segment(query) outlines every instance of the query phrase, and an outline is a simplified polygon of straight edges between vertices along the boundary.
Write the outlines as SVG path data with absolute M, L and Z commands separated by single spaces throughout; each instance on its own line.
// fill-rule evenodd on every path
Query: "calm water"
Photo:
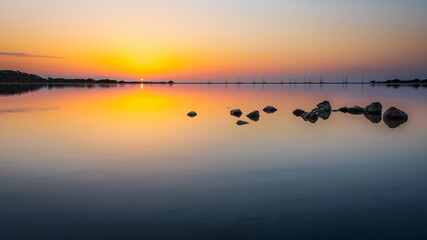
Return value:
M 326 86 L 178 85 L 172 86 L 135 85 L 95 88 L 0 87 L 0 240 L 35 239 L 427 239 L 427 88 L 366 86 Z M 374 101 L 380 101 L 385 109 L 394 106 L 409 114 L 409 121 L 393 129 L 382 122 L 375 124 L 361 116 L 333 112 L 329 119 L 312 124 L 294 116 L 291 112 L 298 107 L 309 111 L 322 100 L 329 100 L 334 108 L 358 105 L 363 107 Z M 250 125 L 236 126 L 237 118 L 228 114 L 232 108 L 240 108 L 246 114 L 254 110 L 261 110 L 260 122 L 253 122 L 242 116 Z M 268 104 L 279 109 L 272 115 L 261 111 Z M 190 119 L 186 114 L 193 110 L 199 114 Z

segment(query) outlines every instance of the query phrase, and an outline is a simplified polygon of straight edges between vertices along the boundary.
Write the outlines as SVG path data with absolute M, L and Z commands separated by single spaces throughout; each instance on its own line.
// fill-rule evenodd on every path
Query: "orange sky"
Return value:
M 402 78 L 427 78 L 427 3 L 420 1 L 345 1 L 332 0 L 320 1 L 272 0 L 263 2 L 238 0 L 202 1 L 191 0 L 177 1 L 89 1 L 18 0 L 0 3 L 1 12 L 0 19 L 0 69 L 20 70 L 46 76 L 83 77 L 156 80 L 165 79 L 196 81 L 206 80 L 223 81 L 227 75 L 230 81 L 239 76 L 244 80 L 260 79 L 262 75 L 272 80 L 287 80 L 293 78 L 325 76 L 334 80 L 346 75 L 358 80 L 363 73 L 369 78 Z M 57 58 L 48 58 L 44 56 L 53 56 Z

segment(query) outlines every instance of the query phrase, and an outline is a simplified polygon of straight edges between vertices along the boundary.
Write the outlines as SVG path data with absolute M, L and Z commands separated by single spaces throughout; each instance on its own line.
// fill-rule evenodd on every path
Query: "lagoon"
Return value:
M 24 84 L 22 89 L 2 86 L 0 100 L 0 239 L 277 239 L 425 239 L 427 235 L 427 127 L 427 88 L 356 85 L 219 85 L 106 85 L 102 87 L 29 87 Z M 320 119 L 313 124 L 291 114 L 297 107 L 309 111 L 325 100 L 330 101 L 333 109 L 345 106 L 365 106 L 376 101 L 381 102 L 384 110 L 394 105 L 409 115 L 408 122 L 392 129 L 383 122 L 373 123 L 363 116 L 333 112 L 327 120 Z M 260 111 L 260 121 L 253 122 L 245 116 L 256 109 Z M 230 115 L 230 110 L 240 108 L 244 114 L 239 118 Z M 261 110 L 267 106 L 273 106 L 279 110 L 269 115 Z M 189 111 L 198 112 L 195 118 L 186 116 Z M 237 126 L 237 120 L 248 121 L 247 125 Z

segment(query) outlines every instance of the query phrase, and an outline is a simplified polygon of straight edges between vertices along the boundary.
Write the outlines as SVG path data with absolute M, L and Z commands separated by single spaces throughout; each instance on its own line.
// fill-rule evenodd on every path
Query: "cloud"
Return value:
M 51 56 L 41 55 L 37 55 L 25 53 L 14 53 L 4 52 L 0 52 L 0 55 L 7 56 L 17 57 L 21 57 L 26 58 L 24 57 L 35 58 L 46 58 L 59 59 L 63 57 Z

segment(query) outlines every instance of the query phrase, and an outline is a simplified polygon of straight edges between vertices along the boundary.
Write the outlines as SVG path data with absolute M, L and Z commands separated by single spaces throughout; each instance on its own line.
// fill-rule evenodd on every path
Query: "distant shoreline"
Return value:
M 383 81 L 355 82 L 296 82 L 298 81 L 290 82 L 283 81 L 279 82 L 239 82 L 181 82 L 167 81 L 169 82 L 161 81 L 122 81 L 107 79 L 96 80 L 88 78 L 89 79 L 77 79 L 55 78 L 44 78 L 34 74 L 23 73 L 19 71 L 5 70 L 0 70 L 0 84 L 71 84 L 69 85 L 76 84 L 143 84 L 166 85 L 377 85 L 396 86 L 405 85 L 412 86 L 427 85 L 427 79 L 423 80 L 416 79 L 412 80 L 402 80 L 398 79 Z

